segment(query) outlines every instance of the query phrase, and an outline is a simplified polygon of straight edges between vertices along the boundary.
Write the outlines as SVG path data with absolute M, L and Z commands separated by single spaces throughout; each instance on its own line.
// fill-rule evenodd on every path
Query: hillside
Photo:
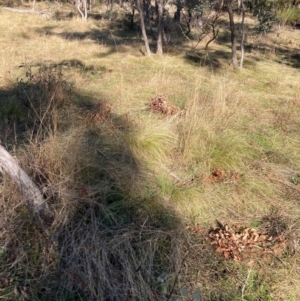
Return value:
M 0 143 L 14 156 L 40 189 L 54 213 L 54 221 L 45 229 L 34 217 L 14 184 L 4 172 L 0 176 L 0 300 L 121 300 L 178 300 L 225 301 L 244 300 L 293 301 L 300 300 L 300 95 L 300 30 L 284 27 L 277 38 L 275 29 L 266 35 L 257 34 L 255 21 L 250 15 L 246 18 L 248 29 L 244 68 L 235 72 L 230 64 L 230 38 L 226 16 L 218 38 L 209 45 L 208 55 L 204 50 L 207 40 L 175 39 L 181 32 L 174 26 L 173 39 L 162 56 L 145 57 L 144 44 L 137 29 L 129 30 L 125 11 L 116 8 L 113 22 L 109 20 L 104 11 L 96 8 L 85 23 L 80 19 L 72 5 L 52 3 L 37 3 L 36 10 L 51 12 L 51 17 L 46 19 L 37 14 L 29 14 L 0 10 Z M 155 51 L 155 41 L 150 39 L 151 50 Z

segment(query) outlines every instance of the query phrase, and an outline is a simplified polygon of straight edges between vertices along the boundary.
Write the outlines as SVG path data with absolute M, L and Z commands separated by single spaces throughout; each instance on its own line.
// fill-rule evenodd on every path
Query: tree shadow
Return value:
M 294 68 L 299 69 L 300 67 L 300 60 L 299 49 L 295 49 L 293 50 L 285 48 L 280 47 L 276 47 L 275 51 L 276 55 L 275 61 L 282 64 L 282 63 Z
M 83 41 L 87 39 L 91 40 L 98 44 L 104 45 L 107 49 L 106 53 L 101 53 L 100 57 L 105 57 L 115 52 L 125 53 L 128 52 L 128 47 L 132 47 L 132 49 L 136 49 L 137 45 L 144 45 L 137 30 L 132 30 L 126 29 L 121 25 L 118 27 L 114 27 L 106 29 L 93 29 L 85 31 L 86 32 L 67 31 L 60 33 L 55 33 L 54 30 L 55 27 L 45 27 L 41 29 L 37 29 L 36 32 L 39 34 L 46 34 L 52 36 L 56 36 L 60 37 L 69 41 L 75 41 L 79 40 Z M 156 45 L 150 41 L 151 48 L 154 50 Z
M 258 60 L 262 60 L 265 56 L 272 59 L 276 62 L 282 64 L 298 69 L 300 68 L 300 63 L 299 50 L 296 48 L 291 48 L 286 46 L 281 46 L 274 44 L 270 44 L 266 42 L 262 42 L 256 43 L 252 42 L 254 43 L 247 43 L 245 47 L 246 47 L 247 51 L 252 53 L 256 56 Z
M 135 49 L 139 48 L 139 53 L 145 54 L 142 50 L 144 46 L 139 29 L 139 21 L 135 18 L 133 27 L 129 23 L 126 16 L 126 12 L 124 10 L 124 16 L 108 23 L 106 29 L 95 28 L 83 32 L 77 31 L 67 31 L 60 33 L 54 32 L 55 27 L 51 27 L 47 26 L 41 29 L 36 29 L 37 33 L 58 36 L 64 39 L 71 40 L 84 40 L 88 39 L 105 46 L 108 51 L 99 53 L 98 57 L 106 57 L 116 52 L 125 53 Z M 168 29 L 167 35 L 172 40 L 165 45 L 166 53 L 171 52 L 175 49 L 179 49 L 181 52 L 186 53 L 185 58 L 186 62 L 203 66 L 210 67 L 210 70 L 219 70 L 224 61 L 230 63 L 230 51 L 209 49 L 210 58 L 205 53 L 204 46 L 194 51 L 186 45 L 186 36 L 183 32 L 187 30 L 185 22 L 180 22 L 180 26 L 168 15 L 166 22 Z M 253 56 L 247 57 L 247 53 L 254 52 L 262 54 L 268 54 L 272 51 L 272 47 L 266 43 L 245 42 L 245 67 L 256 65 Z M 299 68 L 299 60 L 297 56 L 297 49 L 292 50 L 285 47 L 276 47 L 276 50 L 283 62 L 295 68 Z M 229 23 L 225 18 L 218 21 L 220 29 L 226 29 L 221 31 L 215 41 L 215 43 L 223 45 L 229 49 L 230 45 L 230 38 Z M 147 31 L 151 50 L 155 52 L 156 47 L 155 34 L 148 27 Z M 252 24 L 245 24 L 246 31 L 247 35 L 258 35 L 257 29 Z M 242 36 L 239 22 L 236 26 L 237 43 L 239 49 Z M 98 14 L 91 14 L 91 18 L 95 21 L 104 16 Z
M 65 31 L 61 33 L 55 33 L 55 27 L 46 27 L 36 30 L 38 34 L 46 34 L 52 36 L 57 36 L 70 41 L 78 41 L 91 40 L 95 43 L 103 45 L 107 48 L 107 51 L 97 54 L 101 58 L 106 57 L 116 52 L 122 53 L 126 53 L 138 47 L 140 54 L 145 55 L 143 51 L 144 43 L 141 37 L 138 20 L 134 19 L 134 25 L 130 30 L 130 25 L 125 15 L 123 19 L 117 19 L 112 22 L 108 23 L 106 29 L 94 28 L 82 32 L 78 31 Z M 190 47 L 186 45 L 186 36 L 183 32 L 187 30 L 186 24 L 183 22 L 179 25 L 169 16 L 166 21 L 167 26 L 166 35 L 171 39 L 164 46 L 165 53 L 167 54 L 175 49 L 185 53 L 185 60 L 192 64 L 196 63 L 200 65 L 212 67 L 209 70 L 217 70 L 222 66 L 223 60 L 229 59 L 227 51 L 222 51 L 208 50 L 212 57 L 208 59 L 203 46 L 202 48 L 193 51 Z M 147 33 L 151 50 L 154 54 L 156 48 L 155 29 L 154 32 L 147 27 Z M 226 31 L 218 36 L 215 42 L 230 46 L 230 34 Z M 224 21 L 220 21 L 221 26 L 228 26 L 228 22 Z M 220 54 L 220 59 L 216 56 Z M 194 39 L 191 35 L 191 40 Z
M 68 12 L 60 11 L 56 10 L 52 18 L 53 19 L 57 21 L 69 20 L 75 18 L 79 16 L 78 10 L 76 13 L 74 7 L 74 12 L 72 11 L 70 12 L 69 10 Z M 97 21 L 102 20 L 103 18 L 102 14 L 92 12 L 88 12 L 88 19 L 91 19 Z
M 209 71 L 215 72 L 222 69 L 225 66 L 230 66 L 231 62 L 231 54 L 230 50 L 226 51 L 227 50 L 215 50 L 211 49 L 206 54 L 205 51 L 199 51 L 191 53 L 186 53 L 185 57 L 185 61 L 190 64 L 194 66 L 199 66 L 208 68 Z M 250 51 L 245 51 L 244 66 L 246 68 L 254 67 L 259 59 L 258 59 L 252 55 L 249 57 Z
M 1 227 L 10 224 L 10 229 L 0 240 L 6 247 L 5 256 L 0 256 L 0 262 L 5 263 L 2 273 L 13 278 L 15 285 L 7 284 L 7 293 L 14 297 L 14 285 L 22 297 L 26 299 L 26 295 L 35 300 L 156 300 L 157 296 L 162 296 L 167 294 L 158 277 L 173 274 L 178 270 L 182 254 L 180 230 L 181 226 L 181 219 L 165 202 L 158 192 L 145 162 L 135 155 L 134 149 L 136 132 L 134 117 L 117 115 L 105 99 L 97 100 L 84 96 L 65 80 L 57 66 L 65 66 L 61 61 L 56 66 L 55 71 L 47 65 L 39 64 L 40 70 L 37 74 L 28 70 L 26 76 L 14 86 L 0 91 L 0 104 L 1 121 L 0 140 L 11 152 L 15 150 L 24 168 L 41 189 L 45 198 L 55 213 L 55 220 L 47 230 L 41 229 L 18 195 L 13 192 L 9 183 L 1 193 L 2 201 L 10 197 L 9 220 L 2 219 Z M 82 64 L 76 60 L 76 66 Z
M 40 64 L 41 63 L 32 64 L 31 63 L 30 68 L 34 68 L 37 70 L 43 71 L 52 70 L 59 70 L 59 72 L 70 71 L 75 72 L 81 74 L 92 74 L 92 75 L 96 74 L 101 77 L 105 75 L 107 73 L 111 73 L 113 69 L 109 69 L 105 66 L 101 66 L 89 65 L 86 64 L 82 61 L 78 59 L 71 59 L 67 60 L 63 60 L 58 62 L 53 62 L 51 61 Z M 19 67 L 27 68 L 26 64 Z

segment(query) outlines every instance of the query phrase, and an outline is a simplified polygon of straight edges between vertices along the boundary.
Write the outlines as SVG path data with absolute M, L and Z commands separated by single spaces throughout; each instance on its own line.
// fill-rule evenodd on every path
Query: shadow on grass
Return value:
M 0 205 L 3 209 L 0 214 L 1 244 L 0 255 L 2 300 L 13 301 L 21 298 L 29 300 L 103 300 L 112 301 L 141 300 L 173 300 L 181 296 L 180 289 L 185 288 L 183 296 L 191 296 L 201 288 L 202 295 L 208 300 L 239 300 L 240 279 L 245 279 L 246 267 L 227 261 L 215 252 L 208 241 L 205 229 L 193 233 L 185 231 L 181 218 L 164 199 L 146 162 L 136 155 L 136 120 L 131 116 L 115 114 L 112 106 L 104 99 L 97 100 L 84 96 L 67 81 L 57 66 L 65 66 L 59 63 L 54 69 L 39 63 L 38 73 L 28 69 L 25 78 L 15 85 L 0 92 L 0 142 L 12 153 L 17 155 L 23 167 L 40 188 L 55 214 L 54 222 L 48 229 L 41 228 L 26 206 L 10 181 L 4 176 L 0 180 Z M 81 65 L 77 60 L 75 65 Z
M 134 120 L 115 114 L 109 103 L 102 100 L 89 99 L 76 92 L 59 71 L 55 71 L 41 64 L 37 75 L 27 70 L 27 76 L 16 85 L 8 89 L 0 91 L 0 107 L 1 121 L 0 136 L 1 142 L 9 151 L 16 150 L 26 171 L 42 190 L 56 217 L 51 227 L 46 231 L 40 229 L 19 197 L 11 191 L 11 184 L 6 185 L 1 192 L 1 203 L 10 197 L 10 203 L 5 211 L 6 219 L 1 217 L 1 228 L 10 225 L 10 230 L 1 237 L 1 243 L 6 246 L 5 253 L 0 256 L 3 275 L 14 278 L 15 292 L 13 285 L 7 284 L 4 300 L 13 300 L 19 297 L 39 300 L 154 300 L 171 292 L 161 287 L 162 282 L 157 280 L 160 275 L 165 283 L 166 275 L 173 275 L 177 271 L 181 256 L 182 240 L 179 229 L 181 222 L 177 214 L 165 205 L 148 173 L 145 163 L 135 156 L 127 139 L 135 131 Z M 76 60 L 76 66 L 82 64 Z
M 143 42 L 137 30 L 132 30 L 126 29 L 122 24 L 117 27 L 110 28 L 104 29 L 93 29 L 86 31 L 82 32 L 72 31 L 68 31 L 61 33 L 55 33 L 54 31 L 55 27 L 46 27 L 37 30 L 37 34 L 44 34 L 52 36 L 58 36 L 69 41 L 86 40 L 91 40 L 98 44 L 105 46 L 108 50 L 106 52 L 99 54 L 99 57 L 106 57 L 116 52 L 122 53 L 126 53 L 129 51 L 128 48 L 136 49 L 138 47 L 143 49 Z M 156 44 L 149 39 L 150 46 L 155 53 Z
M 58 11 L 57 9 L 52 17 L 53 19 L 58 21 L 67 20 L 80 17 L 79 13 L 77 10 L 75 13 L 75 7 L 70 6 L 72 7 L 74 11 L 69 11 L 63 12 L 65 11 Z M 98 13 L 94 13 L 88 12 L 88 17 L 89 21 L 91 19 L 98 21 L 103 19 L 103 17 L 102 15 Z
M 83 32 L 74 30 L 57 33 L 55 31 L 55 27 L 46 26 L 35 31 L 39 34 L 45 34 L 60 37 L 69 41 L 79 41 L 91 40 L 95 43 L 103 45 L 107 50 L 98 54 L 98 58 L 106 57 L 116 52 L 122 53 L 126 53 L 137 50 L 137 47 L 144 56 L 144 45 L 139 28 L 138 20 L 135 20 L 134 24 L 134 28 L 130 30 L 128 21 L 124 15 L 124 18 L 119 18 L 112 22 L 108 23 L 106 28 L 95 28 L 84 31 Z M 168 21 L 170 28 L 168 32 L 170 39 L 167 45 L 164 46 L 166 54 L 174 52 L 173 50 L 179 50 L 179 52 L 186 53 L 185 58 L 186 62 L 193 64 L 210 67 L 210 70 L 218 70 L 226 60 L 230 61 L 230 34 L 226 31 L 222 32 L 217 38 L 215 42 L 228 46 L 228 50 L 209 50 L 210 57 L 208 60 L 204 52 L 204 46 L 203 44 L 202 49 L 193 51 L 192 48 L 186 45 L 186 36 L 183 34 L 186 29 L 186 25 L 182 23 L 179 27 L 171 17 Z M 155 32 L 148 30 L 148 37 L 151 50 L 154 54 L 156 51 L 156 45 Z M 219 26 L 228 27 L 228 22 L 224 21 Z
M 186 62 L 195 66 L 201 66 L 210 67 L 210 70 L 215 71 L 221 68 L 222 66 L 222 62 L 226 61 L 229 62 L 230 60 L 231 54 L 225 51 L 219 51 L 211 50 L 206 54 L 202 51 L 196 51 L 192 53 L 186 53 L 185 58 Z
M 287 47 L 274 45 L 270 46 L 269 44 L 265 43 L 261 43 L 257 44 L 253 43 L 249 43 L 246 47 L 247 47 L 248 51 L 253 53 L 257 53 L 260 60 L 261 60 L 265 57 L 273 59 L 276 63 L 284 64 L 293 68 L 299 69 L 300 67 L 300 57 L 298 49 L 292 49 Z
M 204 51 L 200 51 L 192 53 L 186 53 L 185 58 L 186 62 L 195 66 L 199 66 L 209 68 L 207 69 L 214 72 L 220 70 L 221 70 L 225 67 L 230 67 L 231 63 L 231 55 L 230 51 L 216 50 L 211 50 L 205 55 Z M 244 68 L 250 68 L 255 66 L 258 60 L 252 55 L 250 56 L 246 51 L 244 61 Z
M 59 70 L 59 72 L 67 71 L 72 70 L 72 72 L 76 72 L 77 73 L 87 75 L 93 75 L 98 74 L 96 75 L 100 77 L 104 76 L 104 74 L 112 72 L 112 69 L 109 69 L 105 66 L 86 65 L 84 62 L 78 59 L 72 59 L 68 60 L 63 60 L 59 62 L 53 62 L 51 61 L 47 63 L 39 64 L 40 63 L 35 64 L 31 64 L 30 68 L 34 68 L 34 69 L 42 71 L 53 70 Z M 27 67 L 26 65 L 22 65 L 18 67 L 22 68 L 21 67 L 26 69 Z

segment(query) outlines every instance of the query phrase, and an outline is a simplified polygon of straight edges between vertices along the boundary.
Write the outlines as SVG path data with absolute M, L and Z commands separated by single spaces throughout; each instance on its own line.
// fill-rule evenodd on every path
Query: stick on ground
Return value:
M 22 195 L 24 199 L 36 215 L 37 214 L 43 221 L 47 221 L 51 220 L 53 215 L 41 193 L 37 186 L 30 178 L 24 170 L 20 167 L 18 163 L 7 151 L 4 147 L 0 145 L 0 173 L 3 169 L 7 175 L 14 181 Z

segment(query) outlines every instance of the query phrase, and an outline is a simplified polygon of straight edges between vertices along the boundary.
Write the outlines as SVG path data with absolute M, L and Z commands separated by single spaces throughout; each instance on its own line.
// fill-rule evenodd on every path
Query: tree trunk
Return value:
M 109 1 L 109 21 L 112 21 L 113 9 L 113 0 L 109 0 L 108 3 Z
M 227 0 L 227 4 L 229 17 L 230 24 L 231 38 L 231 44 L 232 60 L 232 64 L 234 69 L 238 68 L 237 56 L 236 45 L 236 35 L 235 28 L 233 11 L 232 4 L 232 0 Z
M 240 69 L 244 68 L 243 67 L 244 55 L 244 50 L 245 34 L 245 23 L 244 25 L 245 17 L 245 11 L 244 2 L 245 1 L 241 0 L 241 6 L 242 18 L 241 27 L 242 33 L 241 48 L 241 52 Z
M 144 9 L 143 9 L 141 4 L 141 0 L 136 0 L 137 2 L 137 8 L 139 12 L 140 16 L 140 22 L 142 34 L 144 40 L 147 56 L 151 56 L 151 51 L 149 45 L 148 39 L 145 26 L 144 15 Z
M 94 3 L 95 5 L 95 0 L 89 0 L 88 3 L 88 9 L 89 11 L 92 10 Z
M 29 177 L 24 170 L 20 167 L 15 159 L 7 152 L 5 148 L 0 145 L 0 171 L 4 170 L 15 183 L 17 186 L 24 199 L 33 211 L 35 213 L 40 217 L 41 217 L 43 221 L 48 223 L 52 221 L 53 215 L 45 201 L 41 193 L 38 188 L 35 184 Z
M 151 1 L 149 0 L 143 0 L 143 7 L 145 14 L 145 21 L 144 19 L 145 24 L 149 25 L 150 21 L 150 15 L 151 5 Z
M 179 23 L 181 19 L 181 7 L 179 6 L 177 6 L 177 9 L 175 13 L 174 14 L 174 21 Z
M 81 16 L 83 21 L 86 22 L 87 20 L 87 0 L 76 0 L 76 5 L 77 9 L 79 12 Z M 82 8 L 84 11 L 84 12 L 81 10 Z
M 187 29 L 186 35 L 189 35 L 191 31 L 191 27 L 192 15 L 190 8 L 188 11 L 188 17 L 187 22 L 186 20 L 188 31 Z
M 86 23 L 87 19 L 87 0 L 83 0 L 84 14 L 84 20 Z
M 163 40 L 163 33 L 164 29 L 163 24 L 163 0 L 156 0 L 156 4 L 158 9 L 158 27 L 157 44 L 157 54 L 162 55 L 163 55 L 163 44 L 162 46 Z

